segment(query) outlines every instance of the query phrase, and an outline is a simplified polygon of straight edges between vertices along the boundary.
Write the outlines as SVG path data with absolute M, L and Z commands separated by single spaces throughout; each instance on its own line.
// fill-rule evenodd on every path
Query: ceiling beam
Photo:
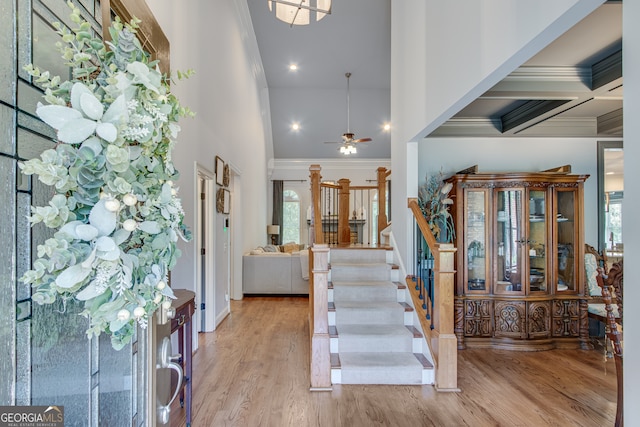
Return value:
M 592 90 L 598 89 L 618 79 L 622 79 L 622 50 L 620 49 L 607 57 L 595 63 L 591 67 L 591 86 Z
M 569 102 L 569 100 L 530 100 L 510 111 L 500 117 L 502 134 L 521 126 L 528 122 L 535 120 L 541 116 L 554 110 Z
M 616 110 L 615 110 L 597 117 L 597 131 L 599 135 L 616 136 L 622 136 L 623 128 L 623 109 L 621 108 Z

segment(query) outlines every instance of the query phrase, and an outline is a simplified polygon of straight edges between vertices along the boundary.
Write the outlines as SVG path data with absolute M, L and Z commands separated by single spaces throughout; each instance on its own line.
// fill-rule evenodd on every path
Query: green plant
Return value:
M 37 248 L 37 259 L 20 280 L 33 286 L 32 300 L 40 304 L 49 304 L 59 299 L 75 299 L 84 303 L 82 314 L 90 319 L 88 336 L 110 333 L 113 348 L 120 349 L 132 339 L 136 322 L 144 328 L 155 310 L 162 304 L 169 305 L 173 294 L 167 283 L 167 275 L 181 253 L 175 245 L 179 236 L 189 241 L 191 235 L 183 223 L 184 214 L 174 183 L 179 176 L 171 160 L 171 152 L 180 128 L 177 123 L 180 117 L 194 116 L 190 110 L 181 106 L 169 89 L 169 78 L 158 71 L 156 61 L 151 61 L 135 36 L 138 20 L 125 24 L 116 19 L 109 29 L 112 41 L 105 43 L 93 35 L 90 24 L 82 20 L 78 9 L 69 1 L 72 22 L 78 27 L 70 29 L 58 23 L 53 24 L 62 39 L 56 46 L 72 70 L 72 78 L 64 83 L 30 64 L 24 68 L 45 91 L 44 98 L 50 105 L 37 104 L 36 114 L 57 131 L 58 143 L 55 148 L 19 165 L 25 175 L 37 175 L 40 181 L 53 187 L 55 193 L 47 206 L 32 207 L 31 224 L 41 223 L 57 232 Z
M 444 174 L 440 172 L 436 175 L 427 176 L 426 181 L 419 189 L 418 203 L 424 216 L 437 240 L 442 240 L 446 242 L 451 242 L 455 234 L 453 224 L 453 219 L 449 211 L 450 206 L 454 202 L 449 196 L 453 184 L 444 182 Z

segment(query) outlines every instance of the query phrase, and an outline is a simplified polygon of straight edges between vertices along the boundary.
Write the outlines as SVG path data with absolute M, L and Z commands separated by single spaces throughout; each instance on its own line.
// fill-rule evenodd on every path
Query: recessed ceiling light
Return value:
M 289 65 L 289 70 L 292 71 L 297 71 L 298 67 L 297 64 L 292 63 L 292 64 Z
M 383 127 L 383 128 L 385 131 L 389 131 L 391 126 L 390 123 L 385 123 Z
M 291 128 L 291 129 L 295 131 L 299 130 L 300 126 L 299 127 L 299 123 L 296 122 L 292 123 Z

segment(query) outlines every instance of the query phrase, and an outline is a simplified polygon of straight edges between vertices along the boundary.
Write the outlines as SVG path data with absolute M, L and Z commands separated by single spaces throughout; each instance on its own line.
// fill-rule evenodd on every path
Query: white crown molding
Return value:
M 517 69 L 507 76 L 504 80 L 519 81 L 527 80 L 540 81 L 548 80 L 553 81 L 580 81 L 591 80 L 592 73 L 590 67 L 540 67 L 524 66 Z
M 324 159 L 320 158 L 314 158 L 312 159 L 273 159 L 273 161 L 269 161 L 269 167 L 275 170 L 309 170 L 309 167 L 314 164 L 319 164 L 322 169 L 340 169 L 365 170 L 370 171 L 375 170 L 379 167 L 391 168 L 391 159 L 362 159 L 348 158 L 340 159 L 328 158 Z
M 564 137 L 598 137 L 596 118 L 574 117 L 555 117 L 543 121 L 531 127 L 517 133 L 503 134 L 499 131 L 499 121 L 482 118 L 452 118 L 442 125 L 426 138 L 435 137 L 525 137 L 552 136 L 561 138 Z

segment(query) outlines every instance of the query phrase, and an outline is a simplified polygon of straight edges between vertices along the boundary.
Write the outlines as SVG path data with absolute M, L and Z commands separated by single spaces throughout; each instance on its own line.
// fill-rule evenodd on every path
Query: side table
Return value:
M 180 405 L 186 409 L 186 426 L 191 427 L 192 393 L 192 317 L 195 311 L 195 292 L 183 289 L 174 289 L 176 300 L 172 301 L 176 311 L 176 315 L 171 321 L 171 333 L 178 332 L 178 345 L 179 351 L 182 356 L 180 362 L 182 366 L 184 374 L 184 379 L 182 389 L 180 392 Z

